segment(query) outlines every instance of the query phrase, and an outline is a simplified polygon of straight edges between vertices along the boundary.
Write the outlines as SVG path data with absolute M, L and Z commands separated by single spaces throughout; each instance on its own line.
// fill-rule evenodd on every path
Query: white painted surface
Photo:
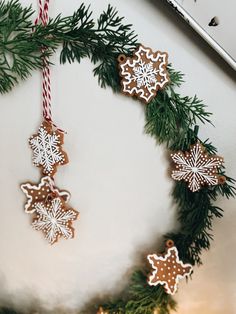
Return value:
M 155 145 L 155 141 L 143 133 L 144 118 L 142 105 L 124 96 L 113 95 L 111 91 L 99 88 L 92 74 L 92 66 L 87 59 L 79 64 L 59 66 L 58 55 L 52 60 L 56 63 L 52 70 L 53 110 L 56 122 L 68 131 L 64 146 L 70 158 L 70 164 L 59 168 L 56 178 L 58 187 L 68 189 L 72 195 L 70 205 L 80 210 L 80 220 L 75 224 L 76 240 L 61 241 L 53 247 L 49 246 L 40 233 L 31 229 L 30 218 L 23 212 L 24 196 L 18 187 L 21 182 L 39 180 L 39 170 L 31 164 L 31 152 L 27 144 L 28 137 L 37 130 L 40 122 L 40 73 L 34 73 L 32 77 L 5 96 L 1 96 L 0 114 L 1 120 L 1 206 L 2 217 L 0 221 L 0 280 L 1 286 L 0 295 L 1 303 L 11 302 L 18 306 L 31 306 L 39 303 L 48 309 L 63 308 L 67 314 L 71 309 L 80 307 L 94 295 L 116 289 L 124 280 L 125 273 L 138 261 L 141 252 L 147 250 L 164 233 L 175 226 L 175 214 L 170 195 L 172 182 L 167 175 L 168 162 L 162 147 Z M 187 74 L 185 83 L 181 90 L 182 94 L 192 95 L 196 94 L 204 100 L 214 114 L 212 119 L 216 128 L 207 125 L 200 130 L 203 138 L 211 138 L 225 158 L 228 174 L 236 178 L 235 151 L 236 144 L 235 103 L 235 82 L 230 71 L 210 49 L 160 2 L 137 0 L 91 1 L 96 16 L 110 3 L 118 8 L 121 15 L 125 15 L 127 22 L 133 24 L 141 42 L 153 48 L 168 51 L 173 66 Z M 235 201 L 222 199 L 219 203 L 225 210 L 225 217 L 214 224 L 215 241 L 210 252 L 203 254 L 204 266 L 196 270 L 191 283 L 182 283 L 177 298 L 179 302 L 178 314 L 236 314 L 235 297 L 236 292 L 235 251 L 236 238 L 235 233 L 236 224 Z M 51 5 L 50 15 L 54 16 L 61 12 L 65 15 L 70 14 L 79 6 L 80 1 L 69 1 L 58 0 Z M 23 0 L 22 4 L 30 4 L 28 0 Z
M 218 2 L 217 4 L 214 0 L 206 1 L 195 0 L 189 1 L 179 0 L 166 0 L 169 5 L 174 9 L 175 13 L 182 17 L 208 44 L 212 46 L 227 63 L 236 71 L 236 59 L 235 61 L 236 54 L 235 41 L 231 39 L 234 38 L 234 32 L 236 24 L 235 21 L 234 16 L 236 8 L 236 2 L 230 1 L 226 3 Z M 214 15 L 212 14 L 218 12 L 220 15 Z M 225 10 L 221 10 L 223 6 Z
M 236 2 L 233 0 L 222 1 L 208 0 L 178 0 L 178 1 L 202 27 L 207 33 L 213 37 L 218 44 L 222 47 L 230 54 L 235 61 L 236 59 L 236 52 L 235 37 L 236 21 L 235 17 L 236 7 Z M 216 26 L 208 26 L 209 23 L 213 17 L 217 17 L 219 24 Z

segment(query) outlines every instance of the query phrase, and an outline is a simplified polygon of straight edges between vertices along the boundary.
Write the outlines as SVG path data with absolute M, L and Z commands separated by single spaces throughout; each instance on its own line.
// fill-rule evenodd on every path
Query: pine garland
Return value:
M 101 87 L 111 87 L 115 93 L 120 91 L 120 80 L 117 68 L 117 58 L 119 54 L 131 55 L 138 45 L 137 37 L 132 30 L 130 24 L 124 25 L 116 10 L 110 6 L 103 12 L 95 23 L 90 8 L 82 4 L 72 16 L 66 17 L 59 16 L 50 20 L 47 26 L 38 25 L 34 26 L 32 19 L 33 11 L 31 7 L 23 8 L 18 1 L 0 1 L 0 93 L 9 92 L 20 80 L 28 78 L 33 70 L 42 68 L 43 64 L 42 59 L 43 54 L 49 56 L 53 54 L 57 48 L 61 49 L 60 62 L 65 63 L 79 62 L 87 56 L 95 66 L 93 71 Z M 164 145 L 169 151 L 188 150 L 190 145 L 200 141 L 209 153 L 216 153 L 217 149 L 208 140 L 204 141 L 198 138 L 198 124 L 211 123 L 210 119 L 211 113 L 206 111 L 205 105 L 196 97 L 182 97 L 176 90 L 183 83 L 183 74 L 174 70 L 170 64 L 168 70 L 171 82 L 164 90 L 158 92 L 157 96 L 145 107 L 146 122 L 145 129 L 146 133 L 154 137 L 157 142 Z M 210 249 L 210 243 L 213 238 L 212 231 L 212 224 L 215 217 L 219 218 L 223 217 L 223 210 L 214 204 L 218 197 L 223 196 L 227 198 L 235 196 L 234 180 L 226 175 L 223 166 L 220 171 L 226 178 L 226 182 L 222 185 L 210 187 L 205 187 L 194 193 L 189 190 L 185 182 L 175 182 L 172 194 L 177 206 L 178 219 L 180 226 L 178 231 L 164 235 L 163 242 L 169 238 L 173 239 L 178 249 L 181 260 L 195 265 L 201 265 L 201 251 Z M 172 297 L 165 292 L 162 286 L 153 287 L 147 284 L 147 274 L 149 270 L 143 260 L 143 267 L 134 271 L 128 284 L 118 296 L 110 296 L 103 300 L 92 302 L 81 311 L 86 314 L 95 313 L 100 305 L 111 314 L 152 314 L 155 310 L 160 314 L 170 314 L 171 310 L 176 308 L 176 303 Z M 0 313 L 21 313 L 10 309 L 1 308 Z M 161 249 L 157 247 L 157 253 Z
M 123 18 L 119 17 L 116 10 L 109 5 L 106 11 L 102 13 L 98 19 L 96 25 L 91 16 L 92 12 L 82 4 L 72 16 L 64 17 L 58 16 L 54 19 L 50 19 L 49 23 L 45 26 L 39 25 L 35 26 L 32 20 L 32 16 L 34 12 L 31 6 L 24 9 L 18 1 L 12 1 L 8 2 L 2 1 L 0 3 L 0 93 L 8 92 L 18 83 L 20 79 L 26 79 L 34 69 L 41 68 L 44 64 L 42 58 L 43 54 L 49 56 L 53 54 L 57 48 L 62 46 L 60 57 L 61 63 L 70 62 L 80 62 L 82 58 L 88 57 L 96 66 L 94 69 L 94 75 L 98 77 L 99 83 L 102 87 L 111 86 L 115 91 L 119 91 L 119 76 L 116 68 L 117 60 L 117 56 L 121 53 L 129 54 L 137 47 L 136 36 L 131 29 L 131 25 L 122 25 Z M 45 48 L 42 53 L 41 47 Z

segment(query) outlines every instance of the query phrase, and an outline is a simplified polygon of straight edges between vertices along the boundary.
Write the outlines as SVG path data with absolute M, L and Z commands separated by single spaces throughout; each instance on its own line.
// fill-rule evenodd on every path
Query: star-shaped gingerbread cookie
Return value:
M 185 264 L 179 259 L 178 252 L 177 248 L 174 246 L 173 241 L 169 240 L 170 246 L 169 244 L 165 254 L 152 254 L 147 256 L 148 261 L 152 265 L 153 269 L 152 273 L 148 279 L 148 285 L 155 286 L 159 284 L 163 285 L 167 293 L 172 295 L 176 293 L 179 280 L 191 274 L 193 268 L 191 264 Z
M 21 189 L 25 194 L 27 198 L 27 201 L 25 205 L 25 212 L 27 213 L 31 213 L 35 212 L 35 208 L 34 204 L 38 202 L 48 203 L 47 202 L 53 197 L 57 196 L 61 197 L 64 201 L 64 202 L 68 202 L 70 198 L 70 194 L 69 192 L 64 190 L 60 190 L 54 186 L 54 182 L 52 178 L 48 176 L 46 176 L 41 178 L 39 184 L 33 184 L 28 182 L 26 183 L 21 184 Z
M 40 127 L 37 134 L 32 135 L 29 140 L 29 144 L 33 151 L 33 158 L 32 156 L 33 164 L 42 168 L 42 174 L 47 175 L 53 176 L 55 174 L 57 166 L 67 164 L 68 160 L 67 154 L 62 150 L 62 146 L 64 142 L 64 137 L 63 133 L 57 130 L 54 131 L 51 123 L 45 120 Z

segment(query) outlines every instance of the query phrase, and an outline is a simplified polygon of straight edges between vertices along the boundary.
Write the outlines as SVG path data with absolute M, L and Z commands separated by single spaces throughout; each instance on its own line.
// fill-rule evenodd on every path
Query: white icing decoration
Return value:
M 77 212 L 71 209 L 63 210 L 62 203 L 60 198 L 56 198 L 52 200 L 52 201 L 50 206 L 45 206 L 45 204 L 41 202 L 35 203 L 34 207 L 37 214 L 38 214 L 32 225 L 35 230 L 42 230 L 45 234 L 45 238 L 51 245 L 57 240 L 58 236 L 62 235 L 65 239 L 69 239 L 73 238 L 73 231 L 72 227 L 68 226 L 68 222 L 75 220 L 77 217 Z
M 123 88 L 123 92 L 131 94 L 135 93 L 140 95 L 138 96 L 143 99 L 147 102 L 153 97 L 154 97 L 158 88 L 163 88 L 165 84 L 169 81 L 167 74 L 165 71 L 165 67 L 167 64 L 167 53 L 158 52 L 155 58 L 149 48 L 145 48 L 144 46 L 140 46 L 138 50 L 134 53 L 138 57 L 131 60 L 127 58 L 126 62 L 120 65 L 121 71 L 121 75 L 124 76 L 124 80 L 122 82 Z M 153 66 L 156 61 L 157 62 L 160 56 L 163 57 L 158 67 Z M 150 62 L 146 63 L 142 59 L 142 55 L 145 55 Z M 130 83 L 136 82 L 136 86 L 130 89 Z M 158 81 L 158 76 L 162 77 L 162 81 Z M 146 88 L 148 92 L 145 92 L 142 87 Z M 127 69 L 132 69 L 131 74 Z
M 34 194 L 32 190 L 39 191 L 37 190 L 41 190 L 42 186 L 46 185 L 53 188 L 52 190 L 48 189 L 47 190 L 48 194 L 51 190 L 51 192 L 54 192 L 62 198 L 66 202 L 68 202 L 70 198 L 70 194 L 68 191 L 62 190 L 57 189 L 59 188 L 54 187 L 54 183 L 51 177 L 48 176 L 42 177 L 39 184 L 37 185 L 32 184 L 28 183 L 23 184 L 20 186 L 22 191 L 25 193 L 28 200 L 27 201 L 24 208 L 26 213 L 31 213 L 35 212 L 35 209 L 30 206 L 32 205 L 33 198 L 30 194 Z M 29 195 L 29 193 L 27 189 L 30 189 L 30 193 Z M 30 207 L 32 208 L 30 209 L 29 209 Z
M 208 158 L 204 152 L 201 144 L 197 143 L 191 148 L 189 153 L 185 155 L 181 152 L 176 152 L 178 153 L 171 154 L 171 159 L 172 158 L 176 165 L 176 170 L 172 170 L 172 178 L 178 181 L 185 180 L 188 184 L 189 189 L 193 192 L 197 191 L 202 187 L 200 186 L 204 184 L 211 185 L 218 185 L 218 178 L 216 174 L 216 170 L 221 166 L 223 162 L 223 158 L 213 156 Z
M 58 144 L 60 145 L 60 136 L 53 132 L 53 135 L 49 134 L 44 126 L 41 126 L 38 131 L 38 135 L 29 139 L 29 143 L 33 151 L 33 156 L 32 158 L 34 165 L 38 166 L 42 165 L 44 173 L 49 174 L 53 171 L 53 166 L 57 163 L 63 163 L 65 159 L 64 156 L 60 150 L 60 148 Z
M 133 68 L 133 73 L 134 71 L 133 77 L 132 75 L 133 80 L 137 82 L 137 87 L 139 88 L 143 86 L 144 86 L 147 88 L 151 87 L 152 82 L 153 83 L 156 83 L 157 81 L 156 77 L 159 71 L 155 68 L 153 68 L 153 63 L 151 62 L 145 64 L 144 62 L 139 62 L 139 66 Z M 145 94 L 148 95 L 148 93 Z

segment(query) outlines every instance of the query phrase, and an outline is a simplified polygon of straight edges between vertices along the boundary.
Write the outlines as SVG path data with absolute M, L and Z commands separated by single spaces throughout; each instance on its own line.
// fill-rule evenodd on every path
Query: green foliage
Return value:
M 82 4 L 72 16 L 66 17 L 59 16 L 50 20 L 47 26 L 38 25 L 34 26 L 32 19 L 33 11 L 31 7 L 23 8 L 18 1 L 0 1 L 0 93 L 8 92 L 22 79 L 26 79 L 34 69 L 43 68 L 42 57 L 49 56 L 61 45 L 60 62 L 79 62 L 87 56 L 95 66 L 94 73 L 101 87 L 110 87 L 116 92 L 120 90 L 120 81 L 117 66 L 117 58 L 119 54 L 131 55 L 138 45 L 136 37 L 129 24 L 123 24 L 123 18 L 119 17 L 117 11 L 109 5 L 106 11 L 102 13 L 95 23 L 90 8 Z M 202 142 L 198 135 L 199 124 L 210 123 L 211 114 L 206 109 L 204 103 L 196 97 L 181 96 L 176 90 L 183 82 L 183 73 L 174 70 L 170 63 L 167 68 L 172 82 L 163 90 L 145 107 L 146 121 L 145 129 L 146 133 L 154 137 L 157 142 L 165 145 L 170 151 L 183 150 L 188 150 L 191 145 L 199 141 L 203 144 L 209 154 L 215 154 L 218 150 L 207 140 Z M 226 175 L 223 166 L 219 172 L 227 178 L 224 184 L 212 187 L 205 187 L 194 193 L 189 190 L 185 182 L 175 182 L 172 194 L 177 206 L 177 213 L 179 224 L 179 230 L 164 235 L 163 240 L 172 238 L 179 251 L 181 259 L 194 265 L 201 265 L 201 254 L 203 250 L 209 250 L 212 238 L 212 225 L 214 218 L 222 218 L 223 210 L 214 204 L 219 196 L 223 196 L 227 198 L 235 196 L 235 180 Z M 97 302 L 91 306 L 86 306 L 82 312 L 86 314 L 94 313 L 100 305 L 111 314 L 152 314 L 155 309 L 160 314 L 168 314 L 176 308 L 176 303 L 170 295 L 166 294 L 162 286 L 150 287 L 147 283 L 147 270 L 145 264 L 138 270 L 134 271 L 127 285 L 120 294 Z M 0 313 L 12 314 L 17 313 L 10 309 L 1 308 Z
M 35 47 L 31 45 L 27 31 L 31 25 L 30 18 L 32 14 L 31 7 L 23 9 L 17 1 L 12 1 L 9 3 L 0 2 L 0 7 L 0 93 L 5 92 L 11 89 L 17 81 L 17 75 L 22 79 L 26 77 L 30 69 L 37 67 L 39 64 L 39 60 L 37 55 L 34 56 L 32 62 L 31 57 L 32 50 L 35 51 Z M 41 46 L 37 46 L 37 50 L 38 52 Z M 29 67 L 26 63 L 26 60 L 29 61 Z
M 26 79 L 33 70 L 42 67 L 42 56 L 48 56 L 53 52 L 57 45 L 53 40 L 46 37 L 45 30 L 40 26 L 33 32 L 34 25 L 31 20 L 33 12 L 31 6 L 24 9 L 18 1 L 11 1 L 6 3 L 2 0 L 0 3 L 0 93 L 8 92 L 12 89 L 14 85 L 18 83 L 19 79 Z M 41 49 L 43 45 L 50 48 L 42 53 Z
M 170 76 L 172 80 L 170 85 L 163 90 L 158 92 L 158 96 L 153 99 L 146 108 L 146 118 L 147 122 L 145 128 L 146 132 L 155 137 L 156 140 L 160 143 L 165 143 L 168 148 L 175 150 L 179 149 L 183 150 L 189 147 L 189 144 L 195 143 L 197 138 L 193 129 L 197 122 L 208 123 L 210 122 L 209 118 L 211 114 L 205 110 L 205 106 L 202 101 L 197 98 L 197 96 L 191 97 L 185 96 L 183 97 L 174 91 L 175 86 L 179 87 L 182 80 L 182 76 L 179 72 L 175 72 L 173 69 L 169 68 L 171 72 Z
M 150 287 L 147 283 L 147 274 L 142 271 L 137 270 L 132 274 L 130 282 L 128 286 L 124 290 L 121 296 L 118 298 L 111 299 L 107 302 L 102 305 L 103 309 L 107 311 L 111 314 L 153 314 L 154 310 L 156 310 L 158 314 L 169 314 L 171 310 L 176 310 L 176 303 L 173 298 L 169 295 L 165 293 L 164 289 L 160 286 L 156 287 Z
M 118 91 L 120 89 L 119 84 L 119 77 L 117 69 L 117 58 L 120 53 L 130 54 L 137 45 L 136 40 L 136 36 L 131 29 L 131 25 L 122 25 L 123 18 L 119 17 L 117 11 L 109 5 L 106 11 L 101 14 L 96 23 L 91 19 L 91 12 L 82 5 L 83 12 L 85 17 L 83 23 L 78 27 L 72 29 L 71 31 L 67 33 L 68 39 L 63 41 L 63 48 L 61 52 L 61 63 L 77 61 L 80 62 L 81 58 L 85 57 L 89 57 L 96 66 L 94 69 L 94 75 L 98 77 L 98 81 L 101 87 L 112 87 L 113 91 Z
M 96 66 L 94 69 L 94 75 L 98 77 L 99 82 L 102 87 L 111 86 L 114 90 L 118 90 L 119 83 L 119 79 L 116 67 L 116 62 L 117 56 L 121 53 L 130 53 L 136 46 L 136 37 L 131 29 L 131 25 L 126 25 L 122 24 L 123 19 L 118 16 L 117 11 L 109 5 L 107 10 L 101 14 L 96 24 L 91 17 L 92 13 L 89 8 L 82 4 L 72 16 L 64 17 L 58 16 L 54 19 L 50 19 L 48 25 L 44 26 L 40 24 L 35 26 L 32 20 L 33 11 L 31 7 L 23 8 L 18 1 L 12 1 L 8 2 L 2 1 L 0 3 L 0 93 L 8 92 L 18 83 L 20 79 L 26 79 L 34 69 L 42 68 L 43 64 L 42 56 L 50 56 L 58 46 L 62 45 L 60 59 L 61 63 L 78 61 L 76 62 L 80 62 L 82 58 L 89 57 Z
M 213 218 L 221 218 L 223 215 L 223 210 L 217 206 L 213 204 L 219 195 L 235 197 L 235 189 L 233 186 L 234 180 L 227 177 L 226 183 L 215 187 L 208 188 L 204 188 L 197 192 L 193 193 L 189 190 L 186 183 L 182 182 L 176 182 L 173 192 L 173 196 L 177 204 L 178 219 L 180 223 L 181 227 L 179 232 L 171 233 L 164 235 L 166 239 L 172 238 L 178 248 L 181 259 L 194 265 L 196 264 L 200 265 L 202 263 L 200 257 L 202 250 L 210 248 L 210 241 L 213 240 L 212 229 Z

